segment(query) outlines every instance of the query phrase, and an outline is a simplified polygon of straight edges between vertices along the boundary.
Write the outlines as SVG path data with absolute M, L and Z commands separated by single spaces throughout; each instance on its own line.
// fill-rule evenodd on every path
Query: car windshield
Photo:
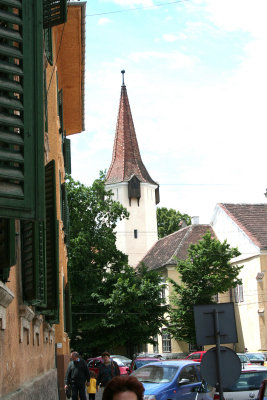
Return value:
M 145 365 L 150 363 L 155 362 L 155 359 L 151 358 L 152 359 L 142 360 L 135 359 L 137 360 L 135 360 L 136 368 L 139 368 Z
M 258 390 L 260 387 L 261 383 L 263 379 L 267 378 L 267 368 L 266 371 L 252 371 L 244 373 L 241 373 L 241 374 L 238 380 L 234 385 L 224 389 L 225 392 L 249 391 L 254 390 Z
M 248 363 L 249 361 L 248 357 L 247 356 L 243 354 L 239 354 L 238 357 L 239 357 L 241 362 L 244 363 Z
M 134 372 L 132 373 L 138 380 L 142 382 L 158 383 L 167 383 L 172 381 L 179 368 L 178 366 L 165 366 L 147 365 L 142 368 L 138 369 Z
M 246 355 L 250 360 L 254 359 L 252 360 L 264 360 L 264 356 L 263 354 L 255 353 L 246 353 Z

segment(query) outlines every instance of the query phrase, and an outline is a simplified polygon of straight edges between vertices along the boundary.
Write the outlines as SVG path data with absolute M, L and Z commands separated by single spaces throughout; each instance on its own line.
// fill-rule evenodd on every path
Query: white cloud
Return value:
M 98 25 L 103 25 L 111 22 L 112 21 L 108 18 L 102 17 L 104 18 L 100 18 L 98 21 Z
M 153 6 L 154 4 L 152 0 L 113 0 L 113 1 L 115 4 L 119 4 L 123 6 Z
M 155 46 L 147 47 L 148 51 L 133 51 L 134 36 L 129 37 L 130 46 L 127 52 L 120 48 L 119 40 L 112 53 L 98 62 L 94 70 L 89 62 L 86 77 L 86 133 L 72 138 L 73 177 L 89 184 L 96 178 L 100 169 L 108 168 L 111 160 L 119 101 L 121 80 L 120 69 L 126 69 L 125 80 L 142 158 L 150 174 L 161 186 L 161 206 L 176 208 L 191 215 L 200 215 L 200 222 L 208 222 L 216 202 L 264 202 L 266 175 L 267 122 L 266 118 L 267 90 L 267 54 L 265 50 L 267 46 L 266 0 L 192 0 L 183 4 L 200 19 L 190 19 L 186 13 L 184 34 L 187 34 L 186 51 L 166 51 L 166 41 L 172 42 L 181 35 L 178 29 L 164 26 L 153 32 L 152 43 L 156 35 L 159 39 Z M 238 33 L 232 38 L 243 51 L 237 63 L 225 61 L 226 71 L 217 72 L 216 65 L 208 63 L 212 57 L 211 53 L 203 66 L 190 50 L 204 44 L 197 40 L 202 32 L 216 46 L 216 37 L 220 35 L 220 45 L 224 39 L 232 40 L 231 32 Z M 128 1 L 128 5 L 149 5 L 141 1 Z M 116 0 L 117 4 L 126 5 L 126 1 Z M 212 79 L 209 79 L 208 71 L 212 71 Z M 225 50 L 227 55 L 228 43 Z
M 186 68 L 194 66 L 197 60 L 198 59 L 194 56 L 188 56 L 178 51 L 168 52 L 145 51 L 143 52 L 136 52 L 132 53 L 128 56 L 129 60 L 136 62 L 134 63 L 139 63 L 144 61 L 145 60 L 153 60 L 157 59 L 162 61 L 166 61 L 168 62 L 170 67 L 175 69 L 182 68 Z
M 162 35 L 163 39 L 167 42 L 174 42 L 180 39 L 180 40 L 182 39 L 183 40 L 187 38 L 187 35 L 183 33 L 179 33 L 181 34 L 176 35 L 178 34 L 164 34 Z
M 267 8 L 267 4 L 266 0 L 234 0 L 236 1 L 228 0 L 205 0 L 207 10 L 213 23 L 222 28 L 228 31 L 241 30 L 249 32 L 255 36 L 259 37 L 266 33 L 267 29 L 266 20 Z

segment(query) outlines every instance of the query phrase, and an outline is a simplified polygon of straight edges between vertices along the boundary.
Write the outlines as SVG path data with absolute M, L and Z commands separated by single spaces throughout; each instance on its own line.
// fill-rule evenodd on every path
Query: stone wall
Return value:
M 48 400 L 46 399 L 53 400 L 59 400 L 58 393 L 57 374 L 57 370 L 53 369 L 46 373 L 37 377 L 29 382 L 25 383 L 14 392 L 0 398 L 2 400 Z

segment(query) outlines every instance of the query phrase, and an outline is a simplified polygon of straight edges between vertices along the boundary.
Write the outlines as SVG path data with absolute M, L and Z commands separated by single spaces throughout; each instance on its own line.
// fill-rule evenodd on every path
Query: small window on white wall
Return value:
M 136 229 L 134 229 L 134 238 L 137 239 L 138 237 L 138 230 Z
M 238 286 L 234 288 L 234 298 L 236 303 L 243 302 L 244 300 L 243 288 L 243 284 L 239 285 L 236 285 Z

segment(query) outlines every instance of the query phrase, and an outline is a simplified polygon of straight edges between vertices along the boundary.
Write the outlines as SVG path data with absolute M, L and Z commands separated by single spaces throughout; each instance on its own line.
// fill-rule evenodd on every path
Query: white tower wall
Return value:
M 155 192 L 157 186 L 149 183 L 140 183 L 141 195 L 138 206 L 138 200 L 135 198 L 129 199 L 128 194 L 128 182 L 121 182 L 123 183 L 110 184 L 106 185 L 107 189 L 112 190 L 114 194 L 114 200 L 118 201 L 129 211 L 130 215 L 128 220 L 118 221 L 116 232 L 117 240 L 117 248 L 129 256 L 129 265 L 135 267 L 140 261 L 146 253 L 158 239 L 156 211 Z

